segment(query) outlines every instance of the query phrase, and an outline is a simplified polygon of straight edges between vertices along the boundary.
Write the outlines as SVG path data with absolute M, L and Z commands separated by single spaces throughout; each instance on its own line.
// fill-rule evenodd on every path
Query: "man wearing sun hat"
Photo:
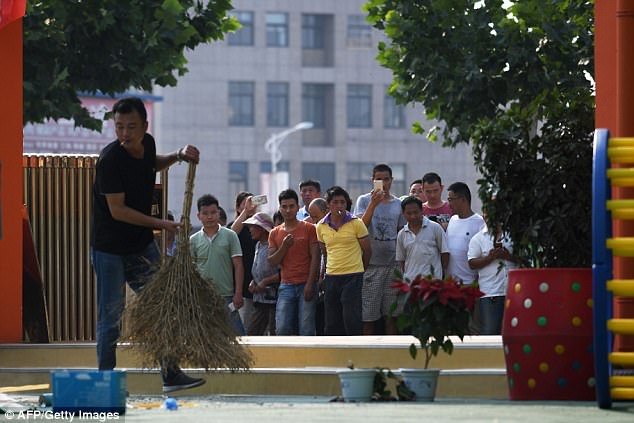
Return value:
M 263 212 L 258 212 L 243 222 L 247 226 L 253 240 L 257 241 L 255 249 L 255 255 L 251 272 L 253 279 L 250 283 L 248 289 L 253 295 L 254 312 L 247 330 L 247 336 L 259 336 L 267 334 L 275 334 L 275 315 L 277 296 L 277 290 L 280 280 L 279 267 L 270 265 L 268 261 L 269 249 L 268 241 L 269 233 L 274 226 L 273 219 L 267 214 Z

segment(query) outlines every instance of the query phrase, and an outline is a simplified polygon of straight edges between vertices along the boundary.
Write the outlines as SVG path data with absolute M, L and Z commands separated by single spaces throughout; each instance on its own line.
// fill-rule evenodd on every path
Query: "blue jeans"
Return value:
M 225 308 L 227 319 L 231 326 L 238 336 L 244 336 L 246 333 L 244 326 L 239 314 L 238 310 L 230 311 L 228 306 L 233 302 L 233 296 L 224 296 L 223 298 L 225 301 Z
M 304 299 L 304 290 L 305 284 L 291 284 L 282 282 L 278 290 L 278 296 L 276 308 L 276 335 L 295 335 L 298 333 L 297 328 L 299 328 L 299 335 L 304 336 L 315 336 L 315 315 L 317 296 L 316 291 L 313 300 L 306 302 Z M 314 286 L 316 290 L 316 283 Z
M 497 335 L 501 334 L 502 323 L 504 310 L 505 296 L 495 296 L 491 297 L 481 297 L 478 301 L 480 312 L 480 335 Z
M 139 291 L 152 273 L 157 270 L 160 262 L 160 255 L 156 242 L 151 242 L 144 250 L 138 253 L 126 255 L 117 255 L 91 249 L 92 263 L 96 274 L 97 284 L 97 355 L 99 370 L 112 370 L 116 365 L 116 351 L 117 341 L 120 335 L 120 323 L 125 301 L 125 281 L 135 292 Z

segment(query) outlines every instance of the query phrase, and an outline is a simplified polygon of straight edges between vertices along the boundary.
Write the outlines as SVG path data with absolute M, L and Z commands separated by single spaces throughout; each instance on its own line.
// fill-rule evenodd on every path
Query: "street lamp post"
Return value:
M 278 133 L 275 133 L 270 136 L 265 143 L 265 150 L 270 153 L 271 171 L 270 189 L 269 191 L 271 197 L 276 195 L 277 183 L 277 166 L 283 156 L 280 150 L 280 146 L 285 139 L 291 134 L 298 131 L 313 128 L 313 123 L 305 121 L 299 123 L 293 127 Z M 269 201 L 274 202 L 275 198 L 270 198 Z

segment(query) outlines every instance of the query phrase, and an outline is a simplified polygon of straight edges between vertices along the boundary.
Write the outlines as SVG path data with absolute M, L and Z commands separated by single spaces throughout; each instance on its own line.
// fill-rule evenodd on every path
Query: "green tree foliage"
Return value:
M 76 125 L 99 130 L 102 122 L 91 117 L 81 105 L 76 92 L 115 94 L 134 88 L 151 92 L 153 83 L 163 86 L 176 86 L 177 78 L 187 72 L 185 54 L 185 49 L 193 49 L 199 44 L 223 38 L 225 32 L 236 29 L 239 25 L 234 19 L 227 17 L 227 11 L 232 8 L 230 0 L 90 0 L 47 0 L 28 2 L 24 25 L 24 110 L 25 122 L 41 122 L 46 119 L 73 118 Z
M 502 222 L 514 240 L 519 254 L 534 266 L 589 266 L 591 250 L 591 203 L 592 135 L 594 127 L 593 38 L 593 0 L 524 0 L 515 2 L 499 0 L 370 0 L 365 5 L 369 21 L 384 32 L 388 40 L 379 44 L 378 61 L 394 73 L 390 92 L 401 103 L 419 103 L 424 106 L 427 118 L 439 124 L 428 129 L 417 122 L 413 129 L 433 140 L 439 132 L 448 147 L 467 142 L 472 145 L 476 165 L 482 176 L 479 192 L 489 216 L 488 222 Z M 496 202 L 490 199 L 495 192 Z

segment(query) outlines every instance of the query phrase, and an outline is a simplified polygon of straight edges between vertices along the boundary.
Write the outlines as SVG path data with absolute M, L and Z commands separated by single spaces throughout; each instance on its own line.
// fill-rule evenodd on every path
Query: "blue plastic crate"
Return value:
M 108 412 L 124 414 L 126 409 L 126 402 L 127 386 L 126 373 L 122 371 L 69 370 L 61 370 L 51 372 L 53 396 L 53 411 L 86 412 Z

